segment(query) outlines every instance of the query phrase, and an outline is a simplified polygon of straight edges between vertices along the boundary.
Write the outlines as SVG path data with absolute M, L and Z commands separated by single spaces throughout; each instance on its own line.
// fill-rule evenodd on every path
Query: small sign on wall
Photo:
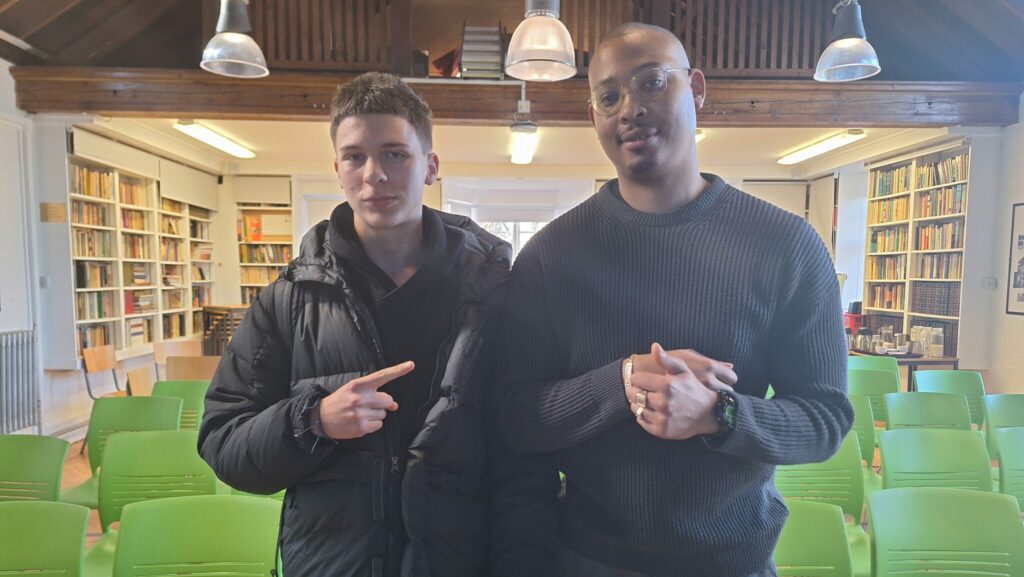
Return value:
M 67 222 L 67 205 L 64 203 L 40 203 L 40 221 L 46 223 L 63 223 Z
M 1009 256 L 1008 287 L 1006 313 L 1011 314 L 1024 315 L 1024 203 L 1013 204 L 1011 227 L 1010 247 Z

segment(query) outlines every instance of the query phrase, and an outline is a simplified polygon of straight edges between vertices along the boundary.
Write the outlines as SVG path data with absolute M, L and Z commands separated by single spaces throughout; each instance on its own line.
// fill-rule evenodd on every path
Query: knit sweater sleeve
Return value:
M 543 268 L 540 258 L 542 238 L 535 238 L 520 255 L 513 268 L 508 296 L 501 316 L 499 348 L 502 352 L 496 365 L 498 380 L 495 393 L 499 431 L 503 442 L 514 451 L 551 451 L 573 446 L 606 430 L 630 414 L 621 379 L 621 359 L 579 375 L 566 375 L 566 358 L 558 343 L 545 297 Z
M 736 428 L 717 449 L 744 458 L 777 465 L 824 461 L 836 452 L 852 425 L 853 412 L 846 393 L 846 347 L 842 322 L 840 294 L 833 266 L 825 247 L 807 225 L 796 234 L 787 265 L 780 267 L 786 273 L 780 282 L 780 313 L 773 324 L 768 352 L 769 380 L 776 393 L 771 400 L 749 395 L 737 395 Z

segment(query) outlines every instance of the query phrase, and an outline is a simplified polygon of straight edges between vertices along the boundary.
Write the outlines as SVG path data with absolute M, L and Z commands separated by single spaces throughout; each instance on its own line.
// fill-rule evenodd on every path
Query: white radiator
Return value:
M 34 344 L 35 338 L 34 331 L 25 330 L 0 333 L 0 435 L 39 425 L 39 397 L 36 379 Z

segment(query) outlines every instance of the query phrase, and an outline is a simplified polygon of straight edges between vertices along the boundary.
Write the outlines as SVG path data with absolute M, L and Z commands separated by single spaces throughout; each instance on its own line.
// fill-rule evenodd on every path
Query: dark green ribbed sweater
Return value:
M 552 451 L 567 480 L 560 525 L 564 542 L 578 552 L 606 564 L 656 575 L 742 577 L 767 568 L 787 511 L 772 484 L 774 465 L 821 461 L 835 452 L 852 423 L 853 411 L 846 397 L 846 349 L 837 281 L 830 258 L 818 235 L 804 220 L 731 187 L 715 175 L 703 175 L 711 184 L 693 202 L 671 213 L 638 212 L 622 200 L 615 181 L 540 231 L 523 250 L 513 268 L 510 292 L 500 329 L 499 376 L 495 397 L 502 437 L 513 449 L 526 452 Z M 737 427 L 722 445 L 712 448 L 700 439 L 665 441 L 649 435 L 632 418 L 621 380 L 620 364 L 629 353 L 648 353 L 653 340 L 668 349 L 691 348 L 716 359 L 734 363 L 739 377 Z M 769 401 L 763 398 L 770 382 L 778 395 Z

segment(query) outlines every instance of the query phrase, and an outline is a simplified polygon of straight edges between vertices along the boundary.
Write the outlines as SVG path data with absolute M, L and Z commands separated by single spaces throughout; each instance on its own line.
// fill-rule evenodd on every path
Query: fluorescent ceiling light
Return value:
M 797 164 L 806 160 L 826 153 L 864 138 L 866 135 L 863 130 L 857 129 L 851 129 L 833 135 L 806 147 L 800 149 L 784 156 L 776 161 L 782 165 L 790 165 Z
M 249 149 L 203 125 L 190 121 L 176 121 L 173 126 L 177 130 L 235 157 L 246 159 L 255 158 L 255 153 Z
M 699 142 L 704 139 L 707 135 L 701 130 L 703 129 L 696 129 L 695 136 L 695 142 Z
M 532 122 L 516 122 L 510 127 L 512 134 L 512 143 L 511 162 L 514 164 L 527 164 L 531 163 L 539 142 L 539 135 L 537 125 Z

